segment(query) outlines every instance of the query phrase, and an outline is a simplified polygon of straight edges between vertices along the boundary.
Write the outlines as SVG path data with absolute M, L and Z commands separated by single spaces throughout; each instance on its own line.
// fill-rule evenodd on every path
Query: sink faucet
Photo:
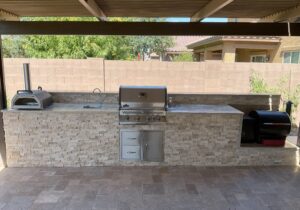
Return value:
M 98 102 L 100 105 L 104 103 L 105 97 L 105 96 L 104 94 L 102 98 L 102 93 L 101 95 L 102 92 L 100 88 L 95 88 L 92 93 L 94 94 L 98 93 L 99 95 L 99 101 Z
M 98 90 L 98 93 L 102 93 L 103 92 L 99 89 L 101 88 L 95 88 L 93 91 L 93 93 L 96 93 Z

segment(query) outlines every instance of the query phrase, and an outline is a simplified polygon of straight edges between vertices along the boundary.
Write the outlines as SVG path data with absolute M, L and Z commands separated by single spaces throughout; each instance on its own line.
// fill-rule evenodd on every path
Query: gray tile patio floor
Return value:
M 223 209 L 249 209 L 253 210 L 276 209 L 300 209 L 300 167 L 294 167 L 191 167 L 84 167 L 82 168 L 8 168 L 0 171 L 0 209 L 10 209 L 14 210 L 23 209 L 118 209 L 151 209 L 155 210 L 164 209 Z

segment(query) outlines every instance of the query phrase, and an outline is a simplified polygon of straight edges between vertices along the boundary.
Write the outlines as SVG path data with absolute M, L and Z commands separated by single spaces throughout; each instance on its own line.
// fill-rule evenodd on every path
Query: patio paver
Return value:
M 119 209 L 194 209 L 249 209 L 253 210 L 272 209 L 300 209 L 300 167 L 276 167 L 93 167 L 71 168 L 7 168 L 0 172 L 0 210 L 12 209 L 14 210 L 23 209 Z

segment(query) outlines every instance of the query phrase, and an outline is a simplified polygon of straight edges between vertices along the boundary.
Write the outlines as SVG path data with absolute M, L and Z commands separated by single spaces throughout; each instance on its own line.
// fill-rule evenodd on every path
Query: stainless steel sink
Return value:
M 87 104 L 83 105 L 83 108 L 86 109 L 118 109 L 118 104 L 110 104 L 102 103 L 98 103 L 96 104 Z
M 101 109 L 102 108 L 102 104 L 95 104 L 93 105 L 84 105 L 83 108 L 86 109 Z

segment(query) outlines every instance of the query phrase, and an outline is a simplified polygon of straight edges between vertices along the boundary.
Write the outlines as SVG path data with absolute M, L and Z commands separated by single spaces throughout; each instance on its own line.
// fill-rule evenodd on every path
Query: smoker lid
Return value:
M 261 123 L 267 122 L 280 123 L 291 123 L 291 121 L 288 114 L 285 112 L 273 111 L 257 110 L 249 113 L 250 116 L 256 119 Z

